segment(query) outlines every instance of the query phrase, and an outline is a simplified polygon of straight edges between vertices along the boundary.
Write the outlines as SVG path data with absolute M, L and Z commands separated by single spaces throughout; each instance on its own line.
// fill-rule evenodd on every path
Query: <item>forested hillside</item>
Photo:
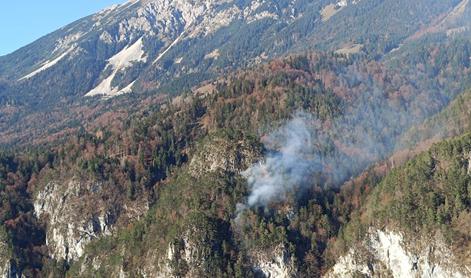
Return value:
M 430 150 L 420 154 L 403 165 L 393 170 L 380 180 L 365 200 L 361 209 L 352 213 L 352 220 L 342 230 L 339 237 L 327 252 L 335 259 L 338 255 L 337 251 L 342 250 L 346 257 L 337 260 L 337 264 L 332 271 L 334 277 L 353 275 L 371 275 L 375 272 L 384 273 L 402 273 L 402 275 L 430 275 L 429 267 L 436 268 L 435 275 L 442 277 L 457 277 L 469 275 L 470 244 L 469 239 L 471 231 L 469 225 L 470 216 L 471 140 L 470 133 L 433 145 Z M 343 266 L 352 256 L 357 258 L 349 268 Z M 406 266 L 414 266 L 411 271 Z M 387 259 L 393 257 L 396 261 Z
M 466 66 L 450 63 L 448 68 L 463 67 L 460 71 L 438 71 L 433 74 L 450 80 L 442 85 L 446 93 L 437 87 L 421 91 L 417 84 L 428 84 L 421 74 L 405 77 L 393 68 L 355 56 L 311 54 L 290 57 L 204 84 L 193 92 L 184 94 L 124 121 L 122 125 L 82 130 L 69 140 L 46 147 L 47 151 L 24 150 L 21 158 L 5 153 L 2 161 L 3 175 L 5 243 L 9 245 L 13 269 L 25 273 L 67 273 L 71 276 L 127 272 L 131 275 L 145 275 L 136 271 L 197 275 L 208 271 L 217 275 L 255 275 L 266 267 L 265 254 L 276 254 L 287 272 L 324 274 L 332 264 L 338 247 L 330 247 L 349 221 L 352 213 L 363 207 L 363 200 L 381 179 L 384 174 L 370 169 L 361 181 L 345 187 L 339 187 L 344 181 L 366 169 L 370 164 L 389 156 L 396 148 L 395 142 L 410 127 L 421 122 L 441 109 L 464 85 L 452 81 L 466 75 Z M 300 111 L 309 116 L 302 122 L 315 133 L 310 135 L 318 144 L 311 150 L 321 168 L 305 173 L 311 177 L 299 196 L 290 190 L 282 202 L 270 202 L 269 206 L 250 207 L 237 219 L 237 204 L 242 203 L 250 193 L 250 186 L 240 173 L 273 151 L 264 136 L 275 130 Z M 461 119 L 469 110 L 462 108 L 467 95 L 462 94 L 435 118 Z M 468 130 L 467 121 L 453 121 L 459 131 Z M 167 263 L 169 249 L 174 257 Z M 426 132 L 418 141 L 429 139 Z M 84 196 L 95 202 L 82 202 Z M 358 155 L 369 149 L 368 156 Z M 183 256 L 191 251 L 191 259 Z M 33 235 L 25 241 L 24 234 Z M 410 63 L 419 69 L 423 65 Z M 206 246 L 206 251 L 195 247 Z
M 436 277 L 471 277 L 471 68 L 470 11 L 467 0 L 431 1 L 325 0 L 233 1 L 140 0 L 119 5 L 73 23 L 9 55 L 0 58 L 0 276 L 5 277 Z
M 314 51 L 323 51 L 349 55 L 359 54 L 369 61 L 379 61 L 396 57 L 403 52 L 410 53 L 400 63 L 424 62 L 431 64 L 429 60 L 439 58 L 439 63 L 450 63 L 440 57 L 430 57 L 431 51 L 417 53 L 422 48 L 438 47 L 443 54 L 445 45 L 449 52 L 460 53 L 454 62 L 470 63 L 455 41 L 469 38 L 469 9 L 466 1 L 449 0 L 393 1 L 364 0 L 359 1 L 291 0 L 266 1 L 262 0 L 225 2 L 217 0 L 207 4 L 188 1 L 173 1 L 163 5 L 141 0 L 113 7 L 70 24 L 9 55 L 0 58 L 0 143 L 14 145 L 50 141 L 76 132 L 80 127 L 89 125 L 94 119 L 121 116 L 125 118 L 130 107 L 145 108 L 149 101 L 154 103 L 168 96 L 191 90 L 201 82 L 242 69 L 265 63 L 275 58 Z M 444 66 L 436 63 L 435 68 L 425 68 L 428 74 L 436 74 L 437 67 Z M 102 98 L 117 98 L 106 102 Z M 408 74 L 416 74 L 415 67 Z

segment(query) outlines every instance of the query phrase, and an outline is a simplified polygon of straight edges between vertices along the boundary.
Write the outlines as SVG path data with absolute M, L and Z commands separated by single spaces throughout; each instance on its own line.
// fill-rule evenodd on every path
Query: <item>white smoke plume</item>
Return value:
M 374 140 L 367 131 L 349 121 L 338 119 L 327 131 L 320 120 L 307 113 L 297 112 L 292 118 L 274 132 L 268 135 L 264 142 L 265 146 L 269 150 L 263 160 L 253 165 L 241 174 L 247 179 L 250 193 L 245 204 L 239 204 L 237 210 L 238 215 L 245 209 L 249 207 L 266 206 L 271 202 L 285 200 L 289 193 L 300 192 L 306 187 L 316 184 L 324 186 L 337 185 L 369 163 L 376 160 L 385 150 L 386 141 L 382 139 Z M 352 120 L 350 116 L 345 118 Z
M 285 124 L 262 140 L 268 149 L 264 159 L 242 173 L 248 183 L 249 195 L 245 201 L 237 206 L 237 219 L 246 208 L 267 206 L 270 202 L 283 201 L 289 196 L 298 197 L 302 190 L 314 186 L 339 186 L 365 169 L 373 163 L 385 158 L 398 148 L 397 143 L 405 131 L 441 110 L 449 101 L 448 95 L 452 96 L 458 93 L 461 88 L 450 86 L 448 93 L 440 88 L 423 87 L 423 80 L 411 80 L 408 93 L 398 98 L 394 92 L 402 89 L 378 81 L 370 75 L 359 72 L 353 64 L 344 74 L 348 83 L 357 88 L 339 104 L 339 112 L 328 119 L 323 121 L 310 114 L 302 112 L 295 113 Z
M 292 118 L 274 132 L 268 135 L 264 142 L 269 151 L 261 162 L 254 164 L 241 174 L 247 179 L 250 193 L 245 203 L 237 205 L 237 218 L 243 210 L 250 207 L 265 206 L 274 201 L 283 201 L 291 193 L 301 193 L 304 188 L 314 185 L 325 186 L 338 186 L 346 180 L 355 175 L 372 163 L 382 158 L 394 149 L 395 137 L 390 135 L 413 123 L 404 111 L 391 109 L 385 102 L 381 91 L 373 91 L 367 94 L 368 100 L 360 98 L 353 102 L 343 114 L 327 124 L 307 113 L 303 112 L 295 113 Z
M 251 207 L 257 205 L 266 205 L 270 201 L 282 198 L 295 187 L 303 184 L 303 180 L 318 166 L 314 159 L 312 147 L 313 146 L 311 133 L 307 123 L 309 121 L 313 122 L 312 118 L 308 114 L 298 113 L 295 117 L 275 132 L 271 134 L 265 144 L 271 149 L 276 149 L 277 151 L 270 151 L 266 156 L 264 161 L 254 165 L 241 174 L 247 178 L 251 193 L 247 201 L 247 205 Z

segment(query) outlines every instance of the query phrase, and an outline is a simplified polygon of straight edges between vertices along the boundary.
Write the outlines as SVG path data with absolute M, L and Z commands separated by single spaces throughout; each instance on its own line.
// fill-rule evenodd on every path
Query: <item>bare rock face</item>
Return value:
M 431 238 L 420 240 L 416 242 L 406 242 L 404 238 L 403 234 L 386 230 L 375 230 L 371 229 L 367 237 L 358 247 L 350 249 L 346 255 L 338 259 L 337 263 L 326 276 L 330 278 L 339 277 L 357 277 L 358 275 L 368 277 L 392 277 L 396 278 L 407 277 L 421 277 L 425 278 L 442 277 L 469 277 L 471 274 L 469 267 L 460 268 L 450 249 L 438 238 Z
M 185 273 L 185 277 L 198 277 L 200 272 L 201 274 L 204 270 L 200 268 L 204 263 L 205 256 L 210 254 L 205 254 L 207 250 L 201 247 L 197 242 L 193 240 L 186 234 L 179 242 L 175 242 L 170 244 L 167 252 L 167 256 L 160 265 L 160 269 L 156 272 L 158 277 L 178 277 L 178 273 L 180 272 L 178 268 L 184 266 L 189 270 Z
M 195 212 L 188 217 L 183 233 L 175 238 L 169 245 L 166 258 L 161 259 L 158 272 L 160 277 L 203 277 L 211 272 L 211 268 L 219 266 L 210 263 L 221 247 L 222 238 L 218 236 L 217 227 L 217 223 L 203 214 Z
M 471 175 L 471 153 L 470 151 L 468 158 L 469 156 L 468 161 L 468 174 Z
M 120 221 L 130 220 L 139 217 L 147 211 L 148 207 L 146 202 L 142 200 L 127 204 L 126 201 L 117 199 L 112 196 L 103 197 L 108 194 L 104 188 L 104 184 L 99 182 L 83 182 L 75 178 L 72 178 L 62 183 L 56 182 L 50 182 L 36 195 L 34 206 L 36 216 L 46 222 L 46 243 L 53 258 L 57 260 L 64 260 L 68 262 L 76 260 L 84 254 L 85 246 L 92 240 L 102 236 L 111 234 L 115 225 Z
M 1 231 L 0 232 L 0 277 L 5 278 L 14 278 L 22 276 L 17 272 L 16 266 L 12 263 L 11 258 L 12 260 L 12 253 L 10 249 L 8 239 L 6 234 L 3 230 Z
M 243 20 L 247 22 L 251 22 L 265 18 L 272 18 L 277 19 L 280 17 L 289 18 L 293 20 L 295 12 L 291 9 L 279 11 L 275 2 L 263 0 L 254 0 L 243 3 L 232 0 L 215 0 L 203 1 L 181 0 L 142 0 L 140 1 L 135 1 L 111 8 L 96 15 L 94 28 L 100 30 L 111 23 L 117 23 L 119 27 L 119 33 L 116 39 L 123 41 L 137 34 L 145 32 L 146 35 L 155 36 L 162 38 L 172 44 L 171 38 L 175 39 L 179 37 L 180 39 L 205 36 L 215 32 L 222 27 L 227 26 L 234 20 Z M 125 19 L 114 20 L 110 15 L 124 12 L 132 13 Z
M 113 97 L 118 95 L 132 92 L 132 88 L 135 84 L 139 83 L 136 76 L 127 73 L 130 68 L 136 66 L 142 71 L 161 69 L 166 56 L 178 45 L 189 41 L 208 37 L 222 28 L 237 22 L 248 24 L 265 19 L 279 20 L 287 23 L 294 21 L 299 14 L 294 7 L 295 1 L 281 10 L 274 1 L 260 0 L 245 1 L 223 0 L 197 1 L 189 0 L 138 0 L 112 6 L 92 16 L 63 28 L 54 33 L 47 45 L 50 50 L 39 56 L 31 63 L 25 63 L 10 73 L 20 82 L 27 82 L 60 66 L 66 64 L 73 66 L 76 59 L 81 59 L 85 57 L 103 60 L 106 65 L 97 73 L 98 79 L 94 81 L 94 87 L 82 91 L 83 95 L 88 96 L 101 95 L 105 97 Z M 128 66 L 118 68 L 107 62 L 114 59 L 116 55 L 129 57 L 129 49 L 140 41 L 138 49 L 142 54 L 141 59 L 129 60 Z M 105 48 L 116 49 L 103 56 L 86 47 L 91 43 L 97 44 Z M 209 58 L 214 49 L 210 49 L 207 54 Z M 185 53 L 179 53 L 175 58 L 184 56 Z M 118 75 L 128 77 L 121 80 Z
M 101 269 L 106 269 L 106 273 L 111 277 L 150 277 L 154 278 L 159 277 L 165 278 L 174 277 L 207 277 L 207 275 L 214 266 L 211 259 L 218 251 L 222 239 L 218 237 L 216 223 L 202 215 L 197 213 L 194 215 L 190 215 L 182 232 L 177 234 L 174 239 L 169 242 L 165 251 L 158 248 L 148 248 L 139 258 L 139 266 L 132 269 L 124 269 L 122 264 L 109 264 L 107 260 L 107 254 L 101 252 L 96 256 L 89 256 L 86 254 L 80 259 L 79 276 L 84 277 L 88 277 Z M 129 246 L 120 246 L 117 251 L 124 257 L 129 251 Z M 161 239 L 155 238 L 156 241 Z
M 204 144 L 191 160 L 189 167 L 190 174 L 195 177 L 199 177 L 204 174 L 218 171 L 238 173 L 248 168 L 262 156 L 262 151 L 261 147 L 254 143 L 244 139 L 232 141 L 226 138 L 218 137 L 214 137 L 204 143 Z
M 9 260 L 10 262 L 10 252 L 8 244 L 5 237 L 2 236 L 0 240 L 0 277 L 9 277 L 10 265 Z
M 6 264 L 0 267 L 0 277 L 5 278 L 14 278 L 25 277 L 18 273 L 16 267 L 12 263 L 8 262 Z
M 267 253 L 256 253 L 252 256 L 254 263 L 253 267 L 256 273 L 264 277 L 271 278 L 283 278 L 296 277 L 296 268 L 295 263 L 292 256 L 289 254 L 284 246 L 280 245 L 281 246 L 276 247 L 273 252 Z
M 179 277 L 180 273 L 179 268 L 184 267 L 186 270 L 183 277 L 202 277 L 205 272 L 206 261 L 211 252 L 210 243 L 200 239 L 195 239 L 190 230 L 188 230 L 181 240 L 170 244 L 167 251 L 167 256 L 162 262 L 155 273 L 158 273 L 156 277 Z M 258 251 L 252 253 L 252 267 L 254 271 L 259 277 L 276 278 L 283 278 L 296 277 L 296 267 L 293 257 L 289 254 L 284 246 L 280 245 L 271 252 Z M 153 275 L 148 275 L 145 277 L 150 277 Z

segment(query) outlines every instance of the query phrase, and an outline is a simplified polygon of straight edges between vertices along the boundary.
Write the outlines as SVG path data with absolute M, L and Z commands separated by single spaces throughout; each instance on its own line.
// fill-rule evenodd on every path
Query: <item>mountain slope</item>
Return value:
M 95 127 L 48 147 L 43 151 L 22 150 L 23 155 L 2 154 L 0 180 L 5 186 L 1 192 L 3 199 L 1 210 L 11 248 L 5 262 L 4 272 L 10 269 L 23 273 L 62 274 L 89 276 L 98 273 L 139 275 L 160 273 L 165 276 L 209 272 L 217 276 L 221 273 L 239 273 L 244 276 L 260 273 L 283 273 L 287 275 L 314 273 L 321 276 L 332 263 L 327 248 L 361 203 L 361 192 L 368 194 L 371 190 L 355 189 L 353 194 L 331 185 L 338 185 L 363 171 L 372 163 L 387 157 L 394 149 L 394 144 L 410 126 L 441 110 L 446 103 L 440 102 L 456 93 L 462 86 L 446 86 L 449 96 L 441 94 L 446 90 L 412 88 L 412 84 L 429 84 L 419 76 L 401 76 L 400 71 L 366 59 L 324 54 L 309 54 L 277 60 L 250 70 L 241 71 L 207 84 L 194 91 L 167 101 L 149 111 L 135 113 L 121 124 L 105 128 Z M 288 190 L 280 192 L 281 200 L 247 208 L 241 216 L 242 229 L 236 220 L 237 204 L 246 202 L 252 192 L 243 171 L 268 159 L 262 157 L 286 158 L 278 153 L 279 145 L 270 143 L 270 133 L 297 115 L 299 109 L 311 114 L 300 120 L 312 135 L 312 144 L 303 144 L 303 151 L 320 159 L 309 160 L 315 167 L 302 173 L 310 177 L 300 192 Z M 374 187 L 381 176 L 367 178 L 370 188 Z M 466 74 L 467 68 L 453 72 Z M 24 234 L 34 235 L 25 240 Z
M 403 137 L 400 144 L 404 147 L 408 146 L 410 147 L 420 143 L 428 139 L 437 140 L 449 137 L 457 136 L 471 129 L 471 112 L 469 109 L 471 106 L 471 92 L 465 92 L 460 95 L 442 111 L 438 114 L 431 118 L 426 120 L 423 124 L 417 126 L 407 132 Z
M 469 123 L 471 76 L 468 1 L 399 1 L 233 0 L 195 1 L 140 0 L 127 2 L 71 24 L 10 55 L 0 58 L 0 144 L 18 145 L 0 148 L 0 275 L 12 277 L 288 277 L 353 276 L 469 276 L 470 216 L 470 146 Z M 460 137 L 440 142 L 429 149 L 432 143 L 451 136 Z
M 365 1 L 342 2 L 340 11 L 326 22 L 321 20 L 322 8 L 328 5 L 328 1 L 285 0 L 281 1 L 207 1 L 203 3 L 183 1 L 135 1 L 116 6 L 78 21 L 63 28 L 14 53 L 0 59 L 2 77 L 14 81 L 20 81 L 21 92 L 36 90 L 43 94 L 48 93 L 48 88 L 39 84 L 45 81 L 43 77 L 61 74 L 62 80 L 53 83 L 55 95 L 83 95 L 98 87 L 94 93 L 113 96 L 136 80 L 140 81 L 139 91 L 151 89 L 183 76 L 197 81 L 225 69 L 247 65 L 262 59 L 281 55 L 302 44 L 303 48 L 327 46 L 329 50 L 341 49 L 343 44 L 354 43 L 361 44 L 367 53 L 381 55 L 394 48 L 424 25 L 430 24 L 438 15 L 445 14 L 457 5 L 457 1 L 425 1 L 417 2 Z M 126 67 L 116 68 L 110 59 L 117 55 L 122 58 L 132 45 L 134 51 L 141 51 L 141 57 L 127 57 Z M 402 14 L 388 14 L 384 11 L 408 11 L 416 14 L 412 18 Z M 375 15 L 374 19 L 354 15 L 360 13 Z M 99 87 L 108 77 L 110 85 Z M 376 26 L 372 34 L 366 26 Z M 110 68 L 120 72 L 112 75 Z M 463 8 L 467 11 L 467 3 L 462 3 Z M 388 39 L 379 38 L 379 34 L 385 35 Z M 68 88 L 62 87 L 62 83 L 68 83 Z
M 71 130 L 87 123 L 83 116 L 95 107 L 104 105 L 87 96 L 97 96 L 107 98 L 134 92 L 136 96 L 122 97 L 133 103 L 129 107 L 138 106 L 143 94 L 150 96 L 182 93 L 204 80 L 211 79 L 236 69 L 253 65 L 290 53 L 315 49 L 350 54 L 359 53 L 375 59 L 381 59 L 385 54 L 395 55 L 393 50 L 412 41 L 416 33 L 432 34 L 425 29 L 445 15 L 451 14 L 454 21 L 446 20 L 437 34 L 444 34 L 451 29 L 463 27 L 465 31 L 449 38 L 441 38 L 437 43 L 466 36 L 467 17 L 470 5 L 453 0 L 441 1 L 422 0 L 417 2 L 364 0 L 359 1 L 294 0 L 265 1 L 261 0 L 245 1 L 149 1 L 126 2 L 72 23 L 7 56 L 0 57 L 0 111 L 2 120 L 0 130 L 5 141 L 12 144 L 25 139 L 43 139 L 55 131 Z M 323 10 L 332 4 L 336 12 L 327 20 L 322 18 Z M 111 106 L 120 106 L 118 101 Z
M 438 143 L 428 151 L 407 162 L 405 165 L 391 171 L 371 193 L 365 205 L 343 232 L 342 239 L 347 239 L 347 246 L 352 246 L 345 257 L 337 260 L 337 264 L 333 269 L 330 277 L 354 277 L 359 274 L 378 277 L 389 273 L 396 277 L 410 276 L 433 277 L 467 277 L 471 275 L 469 267 L 470 263 L 469 220 L 471 216 L 470 211 L 471 159 L 470 154 L 471 138 L 468 134 L 460 137 Z

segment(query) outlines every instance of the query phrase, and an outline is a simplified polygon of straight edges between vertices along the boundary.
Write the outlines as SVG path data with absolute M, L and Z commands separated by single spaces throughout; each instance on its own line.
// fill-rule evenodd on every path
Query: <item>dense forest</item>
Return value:
M 389 173 L 380 166 L 369 166 L 388 158 L 399 146 L 393 143 L 414 135 L 414 146 L 427 140 L 444 121 L 453 121 L 453 131 L 444 130 L 438 139 L 469 131 L 468 94 L 462 94 L 448 106 L 449 100 L 455 98 L 468 85 L 469 59 L 461 54 L 469 49 L 468 42 L 457 40 L 444 47 L 420 45 L 416 48 L 403 50 L 403 55 L 387 63 L 370 61 L 367 57 L 320 53 L 292 56 L 206 83 L 194 90 L 159 102 L 117 124 L 106 127 L 91 124 L 61 142 L 53 141 L 39 148 L 23 147 L 19 156 L 6 150 L 1 153 L 2 241 L 11 256 L 14 269 L 30 276 L 51 274 L 71 277 L 114 273 L 117 266 L 136 276 L 141 275 L 137 270 L 148 264 L 158 265 L 171 245 L 174 251 L 171 268 L 176 276 L 208 274 L 219 277 L 248 277 L 258 275 L 252 266 L 254 258 L 282 249 L 289 253 L 300 276 L 312 277 L 322 275 L 345 250 L 349 242 L 359 239 L 369 225 L 394 224 L 424 231 L 440 226 L 445 234 L 467 219 L 469 211 L 469 179 L 464 172 L 467 164 L 460 155 L 469 153 L 469 136 L 436 145 L 428 152 Z M 272 150 L 264 146 L 266 136 L 300 111 L 310 114 L 316 120 L 310 123 L 320 146 L 312 151 L 323 159 L 323 176 L 313 176 L 300 194 L 289 191 L 284 201 L 245 210 L 240 219 L 236 220 L 237 205 L 246 199 L 250 189 L 246 179 L 239 174 Z M 72 208 L 93 220 L 102 209 L 111 216 L 109 223 L 120 227 L 111 235 L 98 238 L 86 246 L 86 256 L 72 259 L 50 257 L 45 235 L 50 229 L 46 216 L 38 219 L 35 213 L 38 197 L 45 190 L 59 190 L 72 179 L 87 184 L 99 184 L 100 189 L 79 189 L 81 194 Z M 366 139 L 377 147 L 370 157 L 357 156 L 366 147 L 353 141 Z M 201 247 L 191 263 L 181 257 L 189 243 Z M 466 230 L 460 234 L 453 233 L 447 238 L 455 244 L 470 234 Z M 150 209 L 133 215 L 129 214 L 128 208 L 143 205 Z M 421 133 L 406 130 L 420 123 Z M 367 215 L 378 215 L 373 219 L 359 216 L 359 208 Z M 402 192 L 398 199 L 385 198 L 395 192 Z M 344 174 L 334 177 L 333 165 Z M 98 268 L 91 265 L 96 259 L 102 262 Z M 440 183 L 436 190 L 429 187 L 431 183 Z M 85 196 L 94 202 L 79 202 Z M 439 163 L 451 166 L 436 169 Z M 437 84 L 429 85 L 429 79 L 437 80 Z M 445 107 L 444 111 L 427 120 Z M 204 264 L 195 266 L 203 258 Z M 393 63 L 401 63 L 400 69 Z
M 469 1 L 451 0 L 381 1 L 377 0 L 177 1 L 145 1 L 128 2 L 74 22 L 11 54 L 0 57 L 0 276 L 18 277 L 396 277 L 391 263 L 426 277 L 445 273 L 471 275 L 471 54 Z M 93 88 L 108 89 L 110 95 L 86 96 Z M 400 272 L 399 278 L 411 276 Z

